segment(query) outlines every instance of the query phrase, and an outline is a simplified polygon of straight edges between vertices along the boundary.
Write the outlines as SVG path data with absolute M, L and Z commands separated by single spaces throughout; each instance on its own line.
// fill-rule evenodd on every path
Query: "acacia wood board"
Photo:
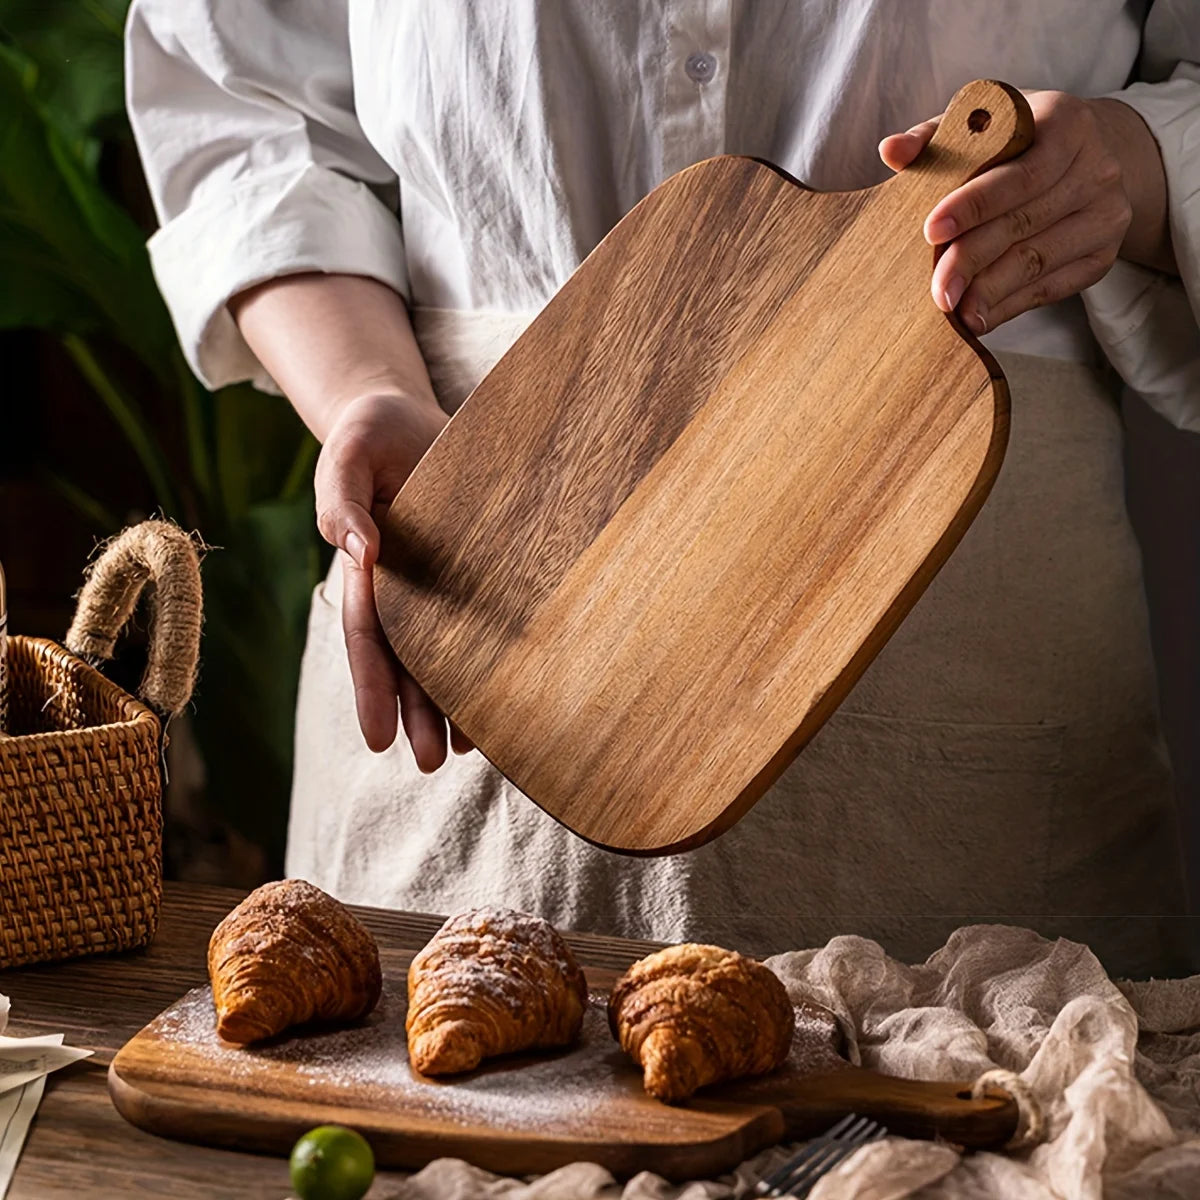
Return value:
M 798 1006 L 796 1035 L 788 1065 L 772 1076 L 705 1090 L 684 1106 L 665 1106 L 643 1092 L 640 1072 L 612 1040 L 604 1007 L 617 972 L 588 967 L 589 1005 L 580 1042 L 565 1052 L 504 1057 L 464 1076 L 432 1081 L 409 1067 L 404 1030 L 407 965 L 415 951 L 384 951 L 384 998 L 367 1021 L 351 1028 L 297 1033 L 254 1048 L 231 1047 L 217 1038 L 210 988 L 195 988 L 150 1023 L 118 1052 L 109 1069 L 109 1092 L 120 1114 L 144 1130 L 175 1139 L 286 1155 L 300 1134 L 322 1123 L 348 1124 L 366 1136 L 381 1167 L 418 1168 L 438 1157 L 459 1157 L 487 1170 L 516 1175 L 546 1172 L 573 1161 L 595 1161 L 623 1178 L 647 1169 L 673 1179 L 712 1177 L 776 1142 L 816 1134 L 850 1111 L 881 1119 L 893 1133 L 950 1139 L 970 1147 L 1001 1144 L 1013 1134 L 1018 1114 L 1010 1096 L 997 1090 L 976 1101 L 965 1097 L 964 1083 L 902 1081 L 854 1066 L 841 1056 L 842 1037 L 834 1015 L 817 1005 Z
M 609 233 L 456 412 L 399 492 L 384 520 L 375 589 L 382 624 L 400 660 L 437 705 L 520 790 L 585 839 L 623 853 L 669 853 L 703 844 L 742 816 L 826 720 L 932 578 L 978 511 L 1000 465 L 1007 434 L 1007 395 L 1000 368 L 958 322 L 935 307 L 929 287 L 934 254 L 922 237 L 922 221 L 939 198 L 988 166 L 1019 153 L 1032 140 L 1032 118 L 1021 94 L 1004 84 L 978 80 L 955 95 L 932 141 L 913 165 L 873 189 L 818 194 L 761 160 L 726 155 L 687 168 L 652 191 Z

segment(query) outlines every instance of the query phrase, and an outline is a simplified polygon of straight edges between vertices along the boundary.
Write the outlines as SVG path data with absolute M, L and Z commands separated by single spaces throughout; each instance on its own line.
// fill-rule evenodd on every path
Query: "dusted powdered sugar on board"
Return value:
M 210 1070 L 228 1071 L 231 1084 L 254 1086 L 284 1067 L 308 1088 L 320 1091 L 323 1100 L 360 1106 L 395 1108 L 405 1095 L 419 1095 L 420 1108 L 427 1114 L 465 1125 L 486 1124 L 495 1128 L 522 1129 L 533 1123 L 553 1122 L 567 1111 L 579 1118 L 600 1101 L 595 1078 L 599 1074 L 638 1078 L 632 1065 L 597 1063 L 593 1050 L 606 1038 L 615 1058 L 623 1057 L 607 1032 L 602 997 L 592 996 L 579 1046 L 573 1050 L 509 1056 L 486 1063 L 479 1069 L 461 1076 L 432 1079 L 415 1074 L 408 1061 L 403 996 L 387 985 L 379 1006 L 365 1022 L 346 1028 L 297 1032 L 257 1046 L 236 1047 L 222 1041 L 215 1032 L 215 1015 L 210 988 L 196 988 L 152 1024 L 151 1031 L 171 1040 L 185 1062 L 202 1057 Z
M 413 1073 L 408 1061 L 405 1027 L 408 969 L 416 947 L 380 945 L 384 993 L 374 1013 L 354 1026 L 296 1031 L 245 1048 L 219 1040 L 210 988 L 195 988 L 170 1007 L 119 1050 L 109 1069 L 109 1091 L 117 1110 L 135 1125 L 165 1137 L 287 1155 L 300 1135 L 318 1124 L 341 1123 L 366 1136 L 381 1167 L 418 1168 L 438 1157 L 460 1158 L 488 1170 L 514 1175 L 541 1174 L 580 1160 L 599 1164 L 621 1178 L 649 1169 L 671 1179 L 713 1178 L 767 1146 L 820 1132 L 849 1111 L 876 1116 L 896 1132 L 946 1136 L 963 1145 L 996 1145 L 1011 1136 L 1017 1118 L 1011 1102 L 965 1099 L 962 1084 L 898 1080 L 852 1065 L 840 1053 L 844 1042 L 836 1015 L 795 995 L 796 1028 L 790 1057 L 782 1069 L 767 1076 L 704 1089 L 684 1105 L 665 1105 L 644 1093 L 640 1071 L 619 1048 L 607 1027 L 607 996 L 619 972 L 582 962 L 591 989 L 581 1038 L 565 1050 L 526 1053 L 490 1060 L 473 1072 L 434 1080 Z M 629 942 L 628 962 L 647 948 Z
M 640 1071 L 612 1039 L 607 1020 L 607 992 L 592 989 L 579 1041 L 565 1050 L 532 1052 L 493 1059 L 467 1074 L 433 1079 L 415 1073 L 408 1062 L 405 1026 L 405 977 L 386 976 L 380 1004 L 366 1020 L 350 1027 L 296 1031 L 257 1045 L 242 1048 L 222 1041 L 215 1032 L 216 1020 L 210 987 L 195 988 L 151 1023 L 144 1033 L 170 1045 L 173 1072 L 224 1076 L 232 1088 L 270 1092 L 272 1081 L 287 1076 L 293 1090 L 301 1089 L 329 1104 L 396 1111 L 409 1102 L 420 1116 L 467 1127 L 482 1126 L 506 1131 L 561 1130 L 574 1136 L 582 1132 L 614 1101 L 644 1104 L 646 1120 L 652 1127 L 654 1114 L 678 1112 L 643 1094 Z M 797 1009 L 797 1032 L 787 1067 L 763 1083 L 772 1083 L 781 1075 L 806 1074 L 845 1065 L 836 1050 L 839 1037 L 833 1018 L 819 1009 Z M 753 1091 L 756 1081 L 744 1081 L 738 1092 Z

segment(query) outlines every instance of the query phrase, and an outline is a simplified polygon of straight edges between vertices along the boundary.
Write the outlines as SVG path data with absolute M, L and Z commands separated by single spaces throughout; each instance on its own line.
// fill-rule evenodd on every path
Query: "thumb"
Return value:
M 904 132 L 886 137 L 879 143 L 879 154 L 884 163 L 894 171 L 899 171 L 910 165 L 930 141 L 940 122 L 940 116 L 921 123 Z
M 345 551 L 360 569 L 368 569 L 377 561 L 380 539 L 378 529 L 371 515 L 374 487 L 374 474 L 367 456 L 352 445 L 344 445 L 331 441 L 326 443 L 318 459 L 314 481 L 318 530 L 328 543 Z

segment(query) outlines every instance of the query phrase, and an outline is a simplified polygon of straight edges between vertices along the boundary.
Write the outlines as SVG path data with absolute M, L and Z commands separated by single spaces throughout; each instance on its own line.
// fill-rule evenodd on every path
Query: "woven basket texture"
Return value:
M 14 637 L 9 639 L 9 737 L 0 737 L 0 968 L 133 948 L 150 943 L 157 926 L 162 890 L 162 789 L 158 719 L 152 711 L 58 644 L 45 639 Z

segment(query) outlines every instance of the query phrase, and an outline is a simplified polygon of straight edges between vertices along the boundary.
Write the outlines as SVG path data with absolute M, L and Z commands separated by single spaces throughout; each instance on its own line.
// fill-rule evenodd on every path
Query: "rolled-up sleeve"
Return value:
M 247 379 L 273 390 L 271 380 L 242 337 L 226 306 L 230 296 L 261 281 L 306 270 L 372 276 L 408 298 L 408 284 L 395 175 L 364 137 L 355 114 L 345 3 L 337 0 L 133 0 L 126 29 L 127 106 L 161 228 L 148 242 L 155 277 L 170 309 L 187 361 L 210 388 Z
M 1138 111 L 1158 143 L 1166 177 L 1169 223 L 1179 274 L 1177 278 L 1122 260 L 1098 283 L 1083 293 L 1090 322 L 1103 351 L 1130 387 L 1177 427 L 1200 432 L 1200 9 L 1195 0 L 1155 0 L 1146 17 L 1137 81 L 1111 95 Z

